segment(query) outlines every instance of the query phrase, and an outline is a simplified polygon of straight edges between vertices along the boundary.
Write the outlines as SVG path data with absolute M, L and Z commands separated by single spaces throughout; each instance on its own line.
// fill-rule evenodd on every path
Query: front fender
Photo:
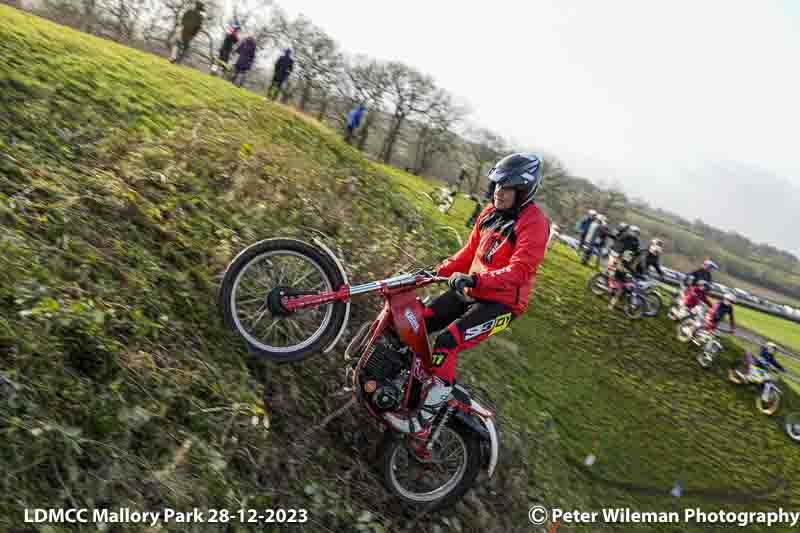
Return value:
M 499 439 L 493 417 L 482 413 L 490 413 L 486 409 L 479 404 L 474 398 L 471 398 L 471 407 L 475 410 L 474 414 L 483 426 L 483 432 L 488 438 L 489 454 L 487 472 L 487 479 L 492 477 L 497 465 L 499 457 Z M 474 421 L 475 417 L 467 417 Z
M 341 262 L 331 249 L 315 236 L 312 241 L 330 257 L 341 274 L 345 285 L 349 285 L 347 274 Z M 348 324 L 351 304 L 350 299 L 346 303 L 345 317 L 337 334 L 327 347 L 323 349 L 323 353 L 328 353 L 338 342 L 344 333 Z

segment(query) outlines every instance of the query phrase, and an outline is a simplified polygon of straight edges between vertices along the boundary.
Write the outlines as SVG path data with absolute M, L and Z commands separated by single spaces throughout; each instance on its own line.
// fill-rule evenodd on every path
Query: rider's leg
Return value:
M 447 291 L 431 302 L 424 312 L 426 329 L 429 336 L 436 332 L 443 330 L 454 321 L 466 313 L 470 306 L 458 297 L 454 291 Z
M 507 327 L 513 318 L 509 307 L 501 304 L 486 302 L 480 302 L 471 306 L 464 315 L 452 322 L 442 334 L 438 336 L 433 347 L 431 360 L 432 370 L 431 379 L 425 384 L 420 399 L 420 408 L 414 413 L 386 413 L 383 418 L 396 430 L 405 433 L 411 433 L 424 438 L 435 415 L 448 398 L 455 382 L 456 359 L 459 352 L 475 345 Z M 439 317 L 433 316 L 426 319 L 426 327 L 430 322 L 433 327 Z M 434 304 L 447 297 L 446 293 Z
M 613 310 L 616 305 L 623 290 L 623 285 L 625 281 L 625 277 L 624 273 L 619 270 L 615 270 L 613 277 L 613 284 L 612 297 L 608 307 L 609 310 Z

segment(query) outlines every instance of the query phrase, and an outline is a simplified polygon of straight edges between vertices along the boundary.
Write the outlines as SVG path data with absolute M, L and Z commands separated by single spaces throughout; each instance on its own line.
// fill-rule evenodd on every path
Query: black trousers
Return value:
M 506 328 L 511 321 L 515 318 L 509 306 L 490 301 L 476 301 L 470 304 L 464 302 L 451 290 L 440 296 L 430 304 L 426 312 L 425 324 L 428 334 L 445 329 L 436 339 L 432 353 L 432 362 L 433 373 L 448 383 L 454 383 L 457 354 L 461 351 L 473 346 Z

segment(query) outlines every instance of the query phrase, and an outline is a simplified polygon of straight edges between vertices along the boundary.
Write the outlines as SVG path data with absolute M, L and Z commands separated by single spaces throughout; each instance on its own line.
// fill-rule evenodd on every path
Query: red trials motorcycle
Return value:
M 355 397 L 370 415 L 383 422 L 383 412 L 417 408 L 422 385 L 431 373 L 431 344 L 423 317 L 424 305 L 416 295 L 416 289 L 448 280 L 424 270 L 355 286 L 350 285 L 341 263 L 323 243 L 315 239 L 316 246 L 293 239 L 267 239 L 251 245 L 236 256 L 226 270 L 219 292 L 219 302 L 226 324 L 244 338 L 251 352 L 277 362 L 296 362 L 316 352 L 328 353 L 336 344 L 346 328 L 351 296 L 378 291 L 384 298 L 383 309 L 374 321 L 363 324 L 344 352 L 346 357 L 353 356 L 347 374 Z M 466 389 L 456 384 L 446 406 L 435 417 L 427 446 L 434 458 L 422 461 L 406 444 L 406 440 L 386 424 L 386 437 L 381 456 L 381 467 L 385 484 L 392 493 L 410 505 L 439 509 L 456 503 L 473 484 L 483 468 L 491 478 L 497 464 L 499 445 L 493 412 L 481 406 Z

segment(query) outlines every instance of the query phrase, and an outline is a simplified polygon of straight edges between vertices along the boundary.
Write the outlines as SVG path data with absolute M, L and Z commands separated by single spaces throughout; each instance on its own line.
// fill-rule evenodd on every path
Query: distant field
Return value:
M 794 352 L 800 353 L 800 324 L 796 323 L 741 306 L 736 306 L 736 322 L 745 328 L 768 338 Z

